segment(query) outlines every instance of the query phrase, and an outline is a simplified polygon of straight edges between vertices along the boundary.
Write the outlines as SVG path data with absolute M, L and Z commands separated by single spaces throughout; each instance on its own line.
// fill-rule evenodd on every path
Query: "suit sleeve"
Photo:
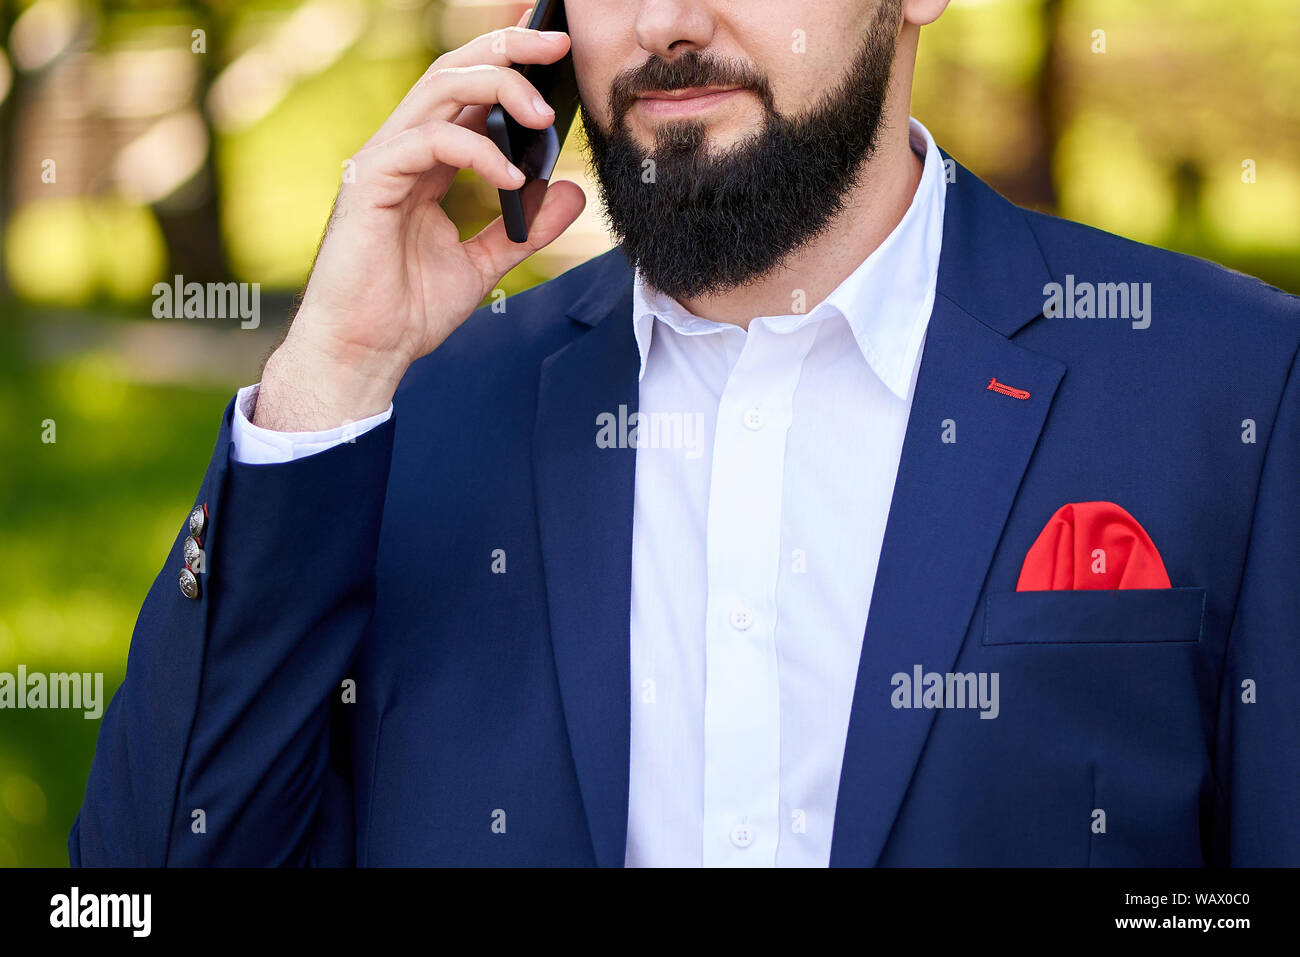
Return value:
M 1216 863 L 1237 866 L 1300 866 L 1300 656 L 1300 374 L 1294 358 L 1268 439 L 1240 593 L 1227 647 L 1220 698 L 1217 748 L 1220 784 Z
M 68 839 L 73 866 L 284 865 L 343 863 L 352 843 L 349 787 L 330 757 L 341 746 L 331 708 L 373 612 L 375 565 L 395 427 L 395 417 L 349 442 L 293 462 L 270 465 L 244 464 L 231 457 L 232 400 L 195 502 L 207 509 L 198 597 L 186 597 L 179 584 L 189 527 L 184 524 L 144 603 L 132 636 L 124 681 L 104 713 L 83 804 Z

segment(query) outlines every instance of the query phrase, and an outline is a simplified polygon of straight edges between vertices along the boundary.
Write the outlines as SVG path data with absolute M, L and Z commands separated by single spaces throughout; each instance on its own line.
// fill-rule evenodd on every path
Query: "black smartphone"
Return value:
M 487 133 L 502 152 L 526 177 L 524 185 L 514 190 L 498 190 L 507 236 L 516 243 L 524 243 L 543 193 L 528 187 L 536 180 L 549 181 L 578 109 L 578 89 L 571 51 L 552 64 L 514 64 L 513 68 L 520 71 L 533 85 L 555 113 L 554 123 L 543 131 L 522 126 L 512 118 L 500 104 L 493 105 L 486 122 Z M 563 0 L 538 0 L 528 24 L 529 29 L 569 32 Z M 525 189 L 530 193 L 526 210 Z

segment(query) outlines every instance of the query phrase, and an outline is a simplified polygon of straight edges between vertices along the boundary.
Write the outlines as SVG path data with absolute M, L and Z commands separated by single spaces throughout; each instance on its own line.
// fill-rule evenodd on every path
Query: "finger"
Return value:
M 569 51 L 570 41 L 567 33 L 560 31 L 540 31 L 517 25 L 498 29 L 478 36 L 460 47 L 446 52 L 438 58 L 446 66 L 462 66 L 483 63 L 507 66 L 513 63 L 548 63 L 558 59 Z
M 366 145 L 382 142 L 413 126 L 435 117 L 435 107 L 440 105 L 446 88 L 439 81 L 445 71 L 468 68 L 473 66 L 505 68 L 515 63 L 551 63 L 563 57 L 569 51 L 569 40 L 566 34 L 548 37 L 541 32 L 517 27 L 509 27 L 479 37 L 462 47 L 444 54 L 434 61 Z M 522 79 L 520 72 L 512 69 L 511 73 Z M 437 118 L 447 118 L 445 111 Z
M 522 14 L 516 24 L 519 27 L 526 27 L 533 13 L 533 4 L 526 4 Z
M 407 131 L 378 147 L 363 151 L 356 156 L 357 185 L 356 193 L 374 206 L 391 206 L 405 198 L 420 175 L 443 166 L 449 169 L 448 183 L 458 169 L 472 169 L 498 189 L 518 189 L 524 182 L 524 175 L 508 161 L 488 137 L 446 121 L 432 121 Z M 440 202 L 442 193 L 434 198 Z
M 463 107 L 454 124 L 482 134 L 486 134 L 486 122 L 491 107 L 483 104 L 474 104 Z
M 447 164 L 440 163 L 422 175 L 419 189 L 421 197 L 438 198 L 445 196 L 458 170 Z M 463 108 L 459 117 L 454 121 L 456 125 L 482 135 L 486 135 L 486 121 L 490 108 L 484 105 L 472 105 Z
M 520 125 L 543 130 L 554 122 L 554 111 L 542 98 L 536 87 L 519 72 L 508 67 L 480 64 L 474 66 L 449 68 L 441 72 L 434 82 L 438 87 L 437 99 L 427 112 L 426 119 L 454 120 L 465 105 L 501 105 Z
M 504 275 L 536 251 L 548 245 L 576 221 L 586 205 L 586 196 L 575 182 L 563 180 L 548 184 L 534 180 L 524 189 L 526 209 L 544 190 L 544 197 L 529 229 L 528 241 L 516 244 L 507 236 L 503 218 L 499 217 L 462 245 L 484 279 L 486 289 L 494 288 Z

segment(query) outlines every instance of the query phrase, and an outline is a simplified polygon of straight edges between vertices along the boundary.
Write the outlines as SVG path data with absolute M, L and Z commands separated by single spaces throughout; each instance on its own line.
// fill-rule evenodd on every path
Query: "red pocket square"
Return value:
M 1053 515 L 1026 555 L 1016 587 L 1018 591 L 1105 589 L 1146 589 L 1171 588 L 1171 583 L 1158 550 L 1141 524 L 1123 508 L 1112 502 L 1082 502 L 1066 504 Z

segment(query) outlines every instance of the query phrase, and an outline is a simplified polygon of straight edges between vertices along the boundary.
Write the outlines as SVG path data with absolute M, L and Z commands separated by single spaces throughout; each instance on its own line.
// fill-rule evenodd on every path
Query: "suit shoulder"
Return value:
M 1075 281 L 1149 283 L 1157 298 L 1152 308 L 1176 314 L 1182 331 L 1203 331 L 1221 338 L 1248 337 L 1281 348 L 1300 345 L 1300 298 L 1258 279 L 1212 261 L 1131 240 L 1085 224 L 1026 209 L 1024 214 L 1055 280 L 1061 282 L 1071 275 Z

